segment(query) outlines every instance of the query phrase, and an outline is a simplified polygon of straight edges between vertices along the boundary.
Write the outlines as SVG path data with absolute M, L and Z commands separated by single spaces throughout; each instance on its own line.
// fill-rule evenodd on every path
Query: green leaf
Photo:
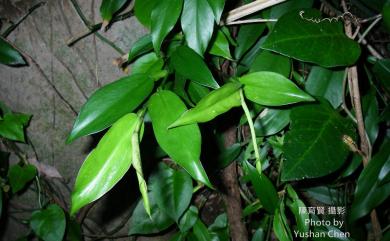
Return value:
M 228 83 L 220 88 L 211 92 L 206 96 L 193 108 L 185 112 L 176 120 L 169 127 L 169 128 L 201 122 L 205 122 L 209 121 L 213 119 L 219 115 L 224 113 L 230 110 L 231 108 L 236 107 L 241 105 L 240 97 L 240 93 L 239 93 L 241 86 L 239 83 Z
M 231 54 L 230 53 L 229 42 L 226 37 L 224 33 L 222 31 L 218 31 L 215 36 L 211 43 L 210 54 L 218 56 L 231 60 L 232 58 Z
M 180 46 L 172 53 L 171 58 L 171 62 L 173 66 L 177 73 L 178 73 L 184 77 L 193 81 L 201 85 L 215 89 L 219 87 L 211 72 L 201 57 L 194 51 L 186 46 Z
M 253 236 L 251 241 L 263 241 L 265 240 L 266 232 L 263 228 L 258 228 L 260 229 L 257 229 Z
M 288 109 L 279 109 L 265 108 L 260 114 L 254 121 L 254 125 L 256 136 L 268 136 L 273 135 L 279 132 L 283 129 L 289 124 L 290 120 L 290 110 Z
M 100 14 L 103 20 L 108 22 L 112 20 L 113 15 L 123 7 L 127 1 L 128 0 L 103 0 L 100 7 Z
M 83 241 L 82 232 L 80 224 L 74 219 L 72 218 L 68 218 L 66 226 L 67 226 L 66 229 L 65 240 L 68 241 Z
M 279 208 L 275 210 L 275 213 L 273 221 L 273 230 L 275 234 L 276 237 L 281 241 L 293 241 L 291 233 L 289 229 L 288 222 L 287 224 L 286 219 L 284 211 L 284 205 L 282 201 Z
M 305 189 L 306 194 L 307 193 L 309 197 L 314 199 L 322 203 L 329 205 L 335 205 L 333 204 L 337 203 L 337 199 L 340 197 L 341 193 L 336 189 L 331 188 L 327 186 L 316 186 L 318 187 L 314 187 Z
M 207 0 L 184 0 L 184 4 L 183 11 L 181 18 L 181 24 L 188 46 L 194 50 L 200 55 L 203 56 L 203 54 L 206 50 L 209 42 L 212 36 L 214 27 L 214 16 L 213 11 L 210 6 Z
M 184 126 L 172 129 L 168 129 L 169 125 L 178 118 L 181 114 L 187 110 L 184 103 L 173 92 L 167 91 L 159 91 L 150 98 L 149 105 L 149 112 L 152 122 L 153 128 L 157 141 L 163 150 L 177 163 L 181 166 L 195 179 L 205 184 L 210 187 L 212 186 L 200 161 L 201 141 L 201 136 L 199 127 L 195 124 Z
M 77 176 L 74 188 L 72 194 L 72 200 L 71 215 L 75 214 L 81 207 L 98 199 L 110 190 L 125 174 L 131 166 L 132 158 L 132 151 L 131 138 L 137 124 L 138 116 L 132 113 L 124 116 L 115 123 L 103 137 L 97 146 L 88 156 L 81 167 Z
M 289 58 L 285 56 L 274 53 L 270 51 L 265 50 L 261 52 L 256 56 L 256 57 L 250 68 L 249 72 L 255 72 L 264 71 L 275 72 L 280 74 L 287 78 L 289 78 L 291 70 L 291 62 Z
M 193 233 L 198 241 L 211 241 L 211 236 L 209 231 L 203 222 L 202 222 L 199 218 L 193 227 Z
M 26 65 L 26 63 L 24 59 L 20 53 L 5 39 L 1 37 L 0 38 L 0 63 L 12 66 Z
M 150 53 L 141 57 L 133 64 L 132 69 L 132 74 L 147 74 L 149 78 L 153 79 L 155 81 L 159 80 L 161 78 L 168 73 L 164 70 L 162 70 L 164 65 L 164 63 L 163 59 L 159 58 L 155 53 Z
M 269 213 L 273 214 L 277 208 L 279 202 L 279 198 L 276 190 L 274 186 L 267 176 L 263 174 L 258 172 L 255 167 L 254 167 L 248 162 L 244 160 L 243 165 L 244 169 L 247 176 L 251 182 L 254 188 L 257 197 L 260 201 L 263 206 Z
M 390 81 L 388 81 L 390 74 L 390 59 L 382 59 L 375 62 L 375 63 L 372 69 L 376 78 L 381 84 L 387 93 L 390 93 Z
M 279 19 L 270 35 L 262 46 L 262 48 L 276 52 L 298 60 L 317 64 L 325 67 L 346 66 L 354 64 L 360 55 L 360 48 L 358 43 L 350 39 L 344 34 L 342 22 L 332 22 L 324 20 L 317 23 L 310 20 L 310 18 L 316 19 L 321 18 L 319 10 L 307 9 L 302 13 L 303 19 L 298 11 L 293 11 L 284 15 Z
M 213 12 L 216 23 L 219 24 L 224 8 L 225 4 L 225 0 L 208 0 L 208 2 Z
M 65 232 L 66 222 L 65 215 L 63 211 L 58 205 L 52 204 L 45 209 L 33 212 L 30 221 L 30 226 L 37 236 L 44 241 L 57 241 L 62 240 Z
M 226 167 L 238 157 L 241 152 L 242 148 L 241 144 L 240 143 L 236 143 L 228 147 L 219 147 L 221 148 L 220 153 L 217 159 L 218 161 L 218 168 L 220 168 L 221 169 Z
M 139 106 L 151 92 L 153 88 L 153 80 L 144 74 L 137 74 L 122 78 L 101 88 L 94 93 L 82 107 L 73 127 L 72 131 L 67 140 L 67 144 L 82 136 L 92 134 L 103 130 L 112 125 L 113 123 L 126 114 L 131 112 Z
M 196 83 L 197 82 L 190 81 L 188 84 L 188 94 L 193 103 L 197 103 L 207 95 L 211 92 L 210 91 L 209 88 L 208 88 Z
M 292 201 L 287 203 L 288 206 L 294 215 L 298 230 L 302 233 L 306 233 L 310 231 L 309 230 L 310 226 L 305 224 L 305 220 L 308 220 L 310 217 L 308 213 L 302 213 L 299 211 L 300 207 L 306 207 L 295 191 L 291 186 L 292 185 L 288 185 L 287 188 L 287 192 Z
M 378 136 L 379 132 L 379 122 L 380 122 L 378 102 L 376 99 L 376 91 L 372 88 L 362 99 L 362 107 L 364 116 L 364 120 L 365 128 L 371 144 L 373 146 Z
M 153 10 L 159 1 L 160 0 L 135 0 L 134 11 L 134 13 L 138 20 L 140 22 L 145 26 L 149 28 L 150 28 L 151 24 L 151 15 Z
M 153 196 L 149 192 L 149 196 L 151 211 L 151 218 L 146 212 L 142 200 L 139 201 L 136 207 L 133 212 L 129 225 L 130 229 L 129 231 L 129 235 L 142 234 L 152 234 L 157 233 L 166 229 L 171 226 L 175 221 L 159 209 Z M 152 186 L 154 184 L 150 183 L 148 184 Z
M 152 38 L 150 34 L 147 34 L 136 41 L 133 45 L 129 53 L 128 57 L 128 61 L 130 62 L 139 56 L 146 53 L 151 51 L 153 48 Z
M 291 114 L 291 123 L 290 130 L 285 137 L 284 147 L 285 155 L 285 159 L 282 170 L 282 181 L 297 180 L 308 178 L 313 178 L 325 176 L 339 169 L 343 164 L 349 152 L 348 146 L 343 141 L 344 134 L 354 139 L 355 133 L 352 123 L 347 119 L 342 117 L 325 102 L 320 104 L 313 104 L 301 106 L 292 109 Z
M 317 66 L 312 67 L 312 68 L 305 84 L 305 88 L 308 93 L 315 96 L 319 96 L 327 99 L 332 105 L 335 109 L 341 105 L 342 101 L 343 80 L 345 74 L 345 70 L 332 70 L 324 68 Z
M 0 119 L 0 136 L 1 136 L 7 139 L 15 141 L 25 142 L 25 138 L 24 129 L 28 124 L 29 120 L 31 119 L 31 115 L 21 114 L 8 113 L 3 116 L 3 119 Z
M 237 36 L 237 47 L 235 48 L 235 52 L 234 54 L 236 59 L 239 60 L 248 52 L 248 50 L 252 48 L 258 40 L 259 38 L 262 34 L 265 29 L 265 24 L 259 23 L 261 24 L 249 24 L 241 25 Z
M 183 4 L 183 0 L 171 0 L 167 1 L 158 1 L 154 7 L 151 13 L 151 32 L 153 45 L 156 53 L 159 53 L 162 43 L 165 38 L 175 25 L 181 13 Z
M 189 231 L 194 225 L 197 222 L 198 218 L 198 210 L 196 206 L 190 206 L 180 219 L 178 225 L 182 233 Z
M 158 172 L 154 175 L 152 177 L 153 186 L 151 186 L 151 194 L 153 195 L 160 210 L 173 219 L 177 222 L 189 205 L 191 201 L 192 195 L 192 189 L 193 189 L 191 177 L 183 170 L 179 170 L 177 171 L 170 168 L 164 164 L 160 164 L 159 167 Z
M 390 30 L 390 1 L 388 0 L 387 0 L 383 7 L 382 11 L 382 15 L 384 24 L 389 32 Z
M 37 174 L 37 170 L 35 166 L 31 165 L 27 165 L 21 166 L 16 164 L 16 165 L 11 166 L 8 171 L 8 175 L 10 186 L 11 184 L 12 192 L 15 193 L 23 189 L 29 181 L 30 182 Z
M 389 162 L 390 158 L 390 142 L 387 140 L 381 147 L 379 152 L 373 157 L 360 175 L 357 182 L 357 187 L 356 185 L 354 200 L 352 204 L 350 215 L 350 219 L 353 221 L 358 219 L 366 215 L 374 208 L 383 202 L 389 197 L 390 193 L 390 185 L 385 184 L 380 186 L 380 174 L 383 167 Z M 383 173 L 381 176 L 385 176 Z
M 293 82 L 281 75 L 276 73 L 263 71 L 248 74 L 240 77 L 240 82 L 244 84 L 245 96 L 250 100 L 256 103 L 263 105 L 274 106 L 278 106 L 290 104 L 305 101 L 313 101 L 314 99 L 296 86 Z

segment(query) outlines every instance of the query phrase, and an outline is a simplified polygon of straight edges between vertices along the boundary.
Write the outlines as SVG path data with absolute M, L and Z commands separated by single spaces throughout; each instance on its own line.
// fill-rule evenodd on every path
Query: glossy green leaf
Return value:
M 145 26 L 149 28 L 150 28 L 151 24 L 151 15 L 153 10 L 159 1 L 160 0 L 135 0 L 134 9 L 134 13 L 138 20 L 139 21 Z
M 100 8 L 100 14 L 103 20 L 109 22 L 117 11 L 118 11 L 126 4 L 127 0 L 102 0 L 102 2 Z
M 30 221 L 30 227 L 38 237 L 44 241 L 57 241 L 62 240 L 64 235 L 66 226 L 66 222 L 65 215 L 63 211 L 59 206 L 53 204 L 44 209 L 33 212 Z
M 153 88 L 153 80 L 144 74 L 137 74 L 122 78 L 101 88 L 94 93 L 82 107 L 73 127 L 72 131 L 67 140 L 67 144 L 82 136 L 95 133 L 105 129 L 113 124 L 113 123 L 126 114 L 131 112 L 139 106 L 151 92 Z
M 265 24 L 259 23 L 261 24 L 245 24 L 240 26 L 237 37 L 237 47 L 235 48 L 235 52 L 234 54 L 236 59 L 239 60 L 254 46 L 265 29 Z
M 149 196 L 151 211 L 151 218 L 146 212 L 142 200 L 139 201 L 136 207 L 133 212 L 132 216 L 130 220 L 129 228 L 129 235 L 142 234 L 152 234 L 157 233 L 166 229 L 170 227 L 175 221 L 159 209 L 153 196 L 149 192 Z M 150 183 L 148 184 L 152 186 L 154 184 Z
M 153 186 L 151 186 L 151 194 L 153 195 L 160 210 L 173 219 L 178 222 L 183 213 L 188 207 L 191 201 L 192 195 L 192 191 L 193 187 L 191 178 L 186 171 L 182 170 L 177 171 L 172 169 L 164 164 L 160 164 L 159 167 L 158 172 L 154 175 L 152 177 Z
M 195 224 L 194 224 L 193 228 L 193 232 L 197 240 L 198 241 L 211 241 L 211 236 L 208 229 L 207 228 L 203 222 L 202 222 L 199 218 Z
M 165 38 L 175 25 L 181 13 L 183 4 L 183 0 L 171 0 L 167 1 L 158 1 L 154 7 L 151 13 L 151 32 L 153 45 L 156 53 L 159 53 L 162 43 Z
M 275 234 L 279 241 L 293 241 L 291 233 L 289 229 L 288 223 L 286 223 L 286 219 L 284 211 L 284 205 L 282 201 L 279 208 L 275 210 L 275 213 L 273 221 L 273 230 Z
M 0 121 L 0 136 L 10 140 L 15 141 L 25 142 L 25 138 L 24 129 L 28 124 L 31 117 L 32 116 L 24 114 L 6 113 Z
M 149 105 L 149 112 L 152 122 L 154 133 L 159 144 L 164 151 L 177 163 L 181 166 L 195 179 L 211 187 L 211 184 L 203 167 L 200 161 L 201 141 L 201 136 L 199 128 L 196 124 L 189 125 L 171 129 L 168 129 L 168 126 L 187 110 L 185 104 L 173 92 L 167 91 L 159 91 L 150 98 Z
M 194 225 L 197 222 L 198 218 L 198 210 L 196 206 L 190 206 L 180 219 L 178 225 L 182 233 L 189 231 Z
M 302 233 L 306 233 L 309 232 L 310 225 L 305 224 L 305 220 L 308 220 L 310 217 L 308 213 L 302 213 L 298 210 L 303 207 L 306 207 L 295 191 L 291 186 L 292 185 L 288 185 L 287 188 L 287 192 L 292 201 L 287 203 L 288 206 L 293 214 L 294 215 L 297 226 L 298 231 Z
M 150 34 L 147 34 L 136 41 L 133 45 L 129 53 L 128 57 L 128 61 L 130 62 L 139 56 L 146 53 L 151 51 L 153 48 L 152 38 Z
M 376 91 L 372 88 L 362 99 L 362 107 L 364 116 L 364 120 L 365 128 L 371 144 L 373 146 L 378 136 L 379 132 L 379 111 L 378 102 L 376 99 Z
M 124 116 L 115 123 L 102 138 L 96 148 L 89 154 L 81 167 L 77 176 L 74 188 L 72 194 L 72 200 L 71 215 L 75 214 L 81 207 L 98 199 L 113 188 L 113 187 L 125 174 L 130 168 L 132 160 L 132 148 L 131 141 L 132 135 L 136 127 L 138 120 L 137 115 L 131 113 Z
M 172 53 L 171 58 L 171 62 L 173 66 L 177 73 L 178 73 L 184 77 L 193 81 L 201 85 L 216 89 L 219 87 L 211 72 L 201 57 L 196 52 L 189 48 L 185 46 L 180 46 Z
M 257 197 L 260 201 L 263 206 L 269 213 L 273 214 L 277 208 L 279 202 L 279 198 L 276 190 L 271 181 L 265 175 L 258 172 L 255 167 L 254 167 L 248 162 L 244 160 L 243 165 L 245 172 L 252 184 L 254 188 Z
M 225 0 L 208 0 L 208 2 L 213 12 L 216 23 L 219 24 L 224 8 L 225 4 Z
M 31 165 L 27 165 L 21 166 L 16 164 L 11 166 L 8 171 L 8 176 L 10 185 L 12 189 L 12 192 L 15 193 L 21 190 L 25 187 L 28 182 L 32 181 L 37 174 L 37 170 L 35 166 Z
M 258 228 L 260 229 L 257 229 L 252 238 L 251 241 L 265 241 L 266 233 L 266 231 L 262 228 Z
M 167 71 L 163 70 L 164 63 L 163 59 L 159 58 L 155 53 L 149 53 L 136 60 L 132 67 L 132 74 L 144 74 L 148 75 L 149 78 L 155 80 L 155 81 L 167 75 Z
M 347 119 L 342 117 L 327 104 L 324 102 L 320 104 L 313 104 L 301 106 L 292 109 L 290 116 L 291 120 L 290 130 L 285 137 L 284 147 L 285 159 L 282 170 L 282 180 L 286 181 L 293 180 L 298 180 L 306 178 L 312 178 L 324 176 L 333 172 L 340 168 L 344 163 L 349 151 L 348 147 L 343 141 L 343 136 L 346 135 L 354 139 L 355 133 L 352 123 Z
M 210 54 L 218 56 L 231 60 L 232 58 L 230 51 L 229 42 L 225 35 L 222 31 L 217 31 L 216 35 L 212 41 L 211 42 Z
M 240 77 L 240 82 L 244 84 L 245 96 L 250 100 L 258 104 L 272 106 L 278 106 L 290 104 L 305 101 L 313 101 L 314 99 L 296 86 L 293 82 L 281 75 L 276 73 L 263 71 L 248 74 Z
M 379 175 L 384 165 L 389 162 L 390 156 L 390 142 L 386 141 L 381 147 L 379 152 L 371 159 L 369 163 L 360 175 L 358 179 L 353 203 L 351 208 L 350 215 L 351 220 L 356 220 L 368 214 L 375 207 L 383 202 L 389 197 L 390 193 L 390 185 L 380 185 Z
M 237 76 L 240 76 L 248 72 L 254 61 L 259 52 L 263 51 L 261 48 L 261 44 L 264 42 L 265 38 L 266 37 L 262 37 L 256 42 L 254 46 L 250 48 L 244 56 L 239 60 L 237 68 Z
M 241 86 L 239 83 L 228 83 L 220 88 L 211 92 L 206 96 L 193 108 L 183 113 L 176 121 L 171 124 L 169 128 L 201 122 L 205 122 L 209 121 L 233 108 L 241 105 L 240 97 L 240 93 L 239 93 Z
M 207 95 L 210 93 L 210 89 L 201 85 L 196 83 L 197 82 L 190 81 L 188 84 L 188 94 L 193 103 L 197 103 Z
M 279 132 L 283 129 L 289 124 L 290 120 L 290 110 L 288 109 L 279 109 L 265 108 L 260 114 L 254 121 L 254 125 L 256 136 L 266 136 L 273 135 Z
M 255 72 L 264 71 L 275 72 L 280 74 L 287 78 L 289 78 L 291 70 L 291 62 L 289 58 L 285 56 L 274 53 L 270 51 L 265 50 L 261 52 L 256 56 L 256 57 L 250 68 L 249 72 Z
M 321 18 L 319 10 L 307 9 L 302 13 L 303 19 L 300 15 L 300 11 L 293 11 L 284 15 L 279 19 L 270 35 L 262 46 L 262 48 L 276 52 L 298 60 L 317 64 L 325 67 L 346 66 L 351 65 L 356 62 L 360 55 L 360 48 L 358 43 L 350 39 L 344 34 L 342 22 L 332 21 L 320 21 L 318 24 L 307 19 L 314 18 L 316 19 Z
M 0 63 L 13 66 L 25 65 L 26 63 L 24 59 L 20 53 L 6 40 L 4 38 L 0 37 Z
M 210 6 L 207 0 L 184 0 L 184 4 L 183 11 L 181 18 L 181 25 L 187 42 L 189 47 L 202 56 L 206 50 L 209 42 L 212 36 L 214 28 L 214 16 L 213 11 Z
M 219 155 L 217 159 L 218 161 L 218 168 L 222 168 L 221 169 L 226 167 L 238 157 L 241 152 L 242 148 L 241 144 L 240 143 L 236 143 L 228 147 L 221 147 L 222 150 L 221 150 Z
M 319 96 L 324 98 L 328 100 L 332 105 L 335 109 L 341 105 L 343 93 L 342 94 L 343 86 L 342 88 L 345 70 L 332 70 L 324 68 L 317 66 L 312 67 L 312 68 L 305 84 L 305 88 L 307 92 L 314 96 Z

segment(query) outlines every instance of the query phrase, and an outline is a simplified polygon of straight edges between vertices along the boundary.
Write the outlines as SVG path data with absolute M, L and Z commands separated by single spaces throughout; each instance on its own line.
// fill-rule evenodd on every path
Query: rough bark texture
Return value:
M 237 165 L 235 161 L 227 167 L 222 171 L 222 180 L 224 188 L 224 198 L 229 225 L 229 228 L 232 241 L 248 241 L 248 234 L 243 220 L 241 200 L 238 180 L 237 169 Z M 225 146 L 227 147 L 235 143 L 236 137 L 236 128 L 233 127 L 225 132 Z

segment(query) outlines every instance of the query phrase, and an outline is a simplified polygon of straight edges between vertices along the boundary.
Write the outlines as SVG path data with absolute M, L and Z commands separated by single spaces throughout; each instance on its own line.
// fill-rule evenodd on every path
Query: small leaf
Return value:
M 254 125 L 256 136 L 268 136 L 273 135 L 279 132 L 283 129 L 289 124 L 290 120 L 290 110 L 288 109 L 278 109 L 266 108 L 260 113 L 259 117 L 255 118 Z
M 154 79 L 152 80 L 156 81 L 162 77 L 167 74 L 165 70 L 162 70 L 164 65 L 164 63 L 163 59 L 159 58 L 155 53 L 150 53 L 141 57 L 133 64 L 132 69 L 132 74 L 147 74 L 149 78 Z
M 170 168 L 164 164 L 160 164 L 158 172 L 152 176 L 151 181 L 154 185 L 151 188 L 151 193 L 160 209 L 162 211 L 177 222 L 189 205 L 191 201 L 192 195 L 192 189 L 193 189 L 191 177 L 183 170 L 176 171 Z
M 181 232 L 183 233 L 189 231 L 194 225 L 197 222 L 198 218 L 198 208 L 197 210 L 196 206 L 190 206 L 180 219 L 179 222 L 178 226 L 179 226 Z
M 137 124 L 138 118 L 136 114 L 127 114 L 117 121 L 102 138 L 97 146 L 88 156 L 81 167 L 77 176 L 74 188 L 72 194 L 72 200 L 71 215 L 75 214 L 81 207 L 98 199 L 106 193 L 123 177 L 130 167 L 132 160 L 131 155 L 132 151 L 131 138 Z
M 225 0 L 208 0 L 208 2 L 213 12 L 216 23 L 219 24 L 223 11 L 225 4 Z
M 128 61 L 130 62 L 139 56 L 146 53 L 151 51 L 153 48 L 152 38 L 150 34 L 147 34 L 136 41 L 133 45 L 129 53 L 128 57 Z
M 174 122 L 169 126 L 169 128 L 201 122 L 205 122 L 209 121 L 213 119 L 219 115 L 224 113 L 230 110 L 231 108 L 236 107 L 241 105 L 240 96 L 239 92 L 241 85 L 238 83 L 228 83 L 220 88 L 211 92 L 206 96 L 193 108 L 185 112 Z
M 305 233 L 309 232 L 309 225 L 304 224 L 306 219 L 307 221 L 310 217 L 308 213 L 304 213 L 300 212 L 300 208 L 305 207 L 306 207 L 295 191 L 291 186 L 292 185 L 288 185 L 287 188 L 287 192 L 292 201 L 287 203 L 288 206 L 294 215 L 297 226 L 298 229 L 300 233 Z
M 186 46 L 181 46 L 176 49 L 176 51 L 172 53 L 171 58 L 171 62 L 174 68 L 178 73 L 184 77 L 193 81 L 201 85 L 215 89 L 219 87 L 211 72 L 200 56 L 194 51 Z
M 126 4 L 127 0 L 103 0 L 100 7 L 100 14 L 104 22 L 110 22 L 114 14 L 118 11 Z
M 0 63 L 12 66 L 26 65 L 26 63 L 24 59 L 20 53 L 6 40 L 4 38 L 0 37 Z
M 213 11 L 210 6 L 207 0 L 184 0 L 184 4 L 183 11 L 181 18 L 181 25 L 187 42 L 189 47 L 202 56 L 206 50 L 209 42 L 212 36 L 214 28 L 214 16 Z
M 290 241 L 294 240 L 292 238 L 291 232 L 289 228 L 288 224 L 286 221 L 284 206 L 283 202 L 281 202 L 280 207 L 281 208 L 276 209 L 273 222 L 273 230 L 275 234 L 276 237 L 281 241 Z
M 178 19 L 182 10 L 183 0 L 171 0 L 167 1 L 158 1 L 154 7 L 151 13 L 151 32 L 153 45 L 156 53 L 159 53 L 163 41 L 170 31 L 172 30 Z
M 376 91 L 372 88 L 362 99 L 362 106 L 364 117 L 364 122 L 366 131 L 370 141 L 371 145 L 374 145 L 379 133 L 379 121 L 380 123 L 379 111 L 378 102 L 376 98 Z
M 66 222 L 65 215 L 63 211 L 58 205 L 52 204 L 45 209 L 33 212 L 30 221 L 30 226 L 37 236 L 44 241 L 57 241 L 62 240 L 64 235 L 66 226 Z
M 67 139 L 67 143 L 69 143 L 80 137 L 101 131 L 112 125 L 113 123 L 126 114 L 131 112 L 139 106 L 151 92 L 153 88 L 153 80 L 144 74 L 137 74 L 126 77 L 120 79 L 101 88 L 94 93 L 82 107 L 73 127 L 72 131 Z
M 37 171 L 34 165 L 26 165 L 22 166 L 18 165 L 14 165 L 9 168 L 8 174 L 9 182 L 11 186 L 13 194 L 23 189 L 27 183 L 31 181 L 37 174 Z
M 138 20 L 139 21 L 145 26 L 149 28 L 150 28 L 151 24 L 151 15 L 153 10 L 159 1 L 160 0 L 135 0 L 134 11 L 134 13 Z
M 0 136 L 10 140 L 15 141 L 25 142 L 25 138 L 24 129 L 28 124 L 29 120 L 31 119 L 31 115 L 21 114 L 8 113 L 3 116 L 3 119 L 0 119 Z
M 193 233 L 196 238 L 197 241 L 211 241 L 211 235 L 209 231 L 203 222 L 202 222 L 199 218 L 193 227 Z
M 218 31 L 211 43 L 210 54 L 218 56 L 231 60 L 232 58 L 231 54 L 230 53 L 229 42 L 226 37 L 222 31 Z
M 234 52 L 235 57 L 237 60 L 241 60 L 241 59 L 248 51 L 250 49 L 254 46 L 262 34 L 265 29 L 265 24 L 261 23 L 259 24 L 253 24 L 241 25 L 237 36 L 237 42 L 238 46 L 235 49 L 235 54 Z
M 158 208 L 158 207 L 153 196 L 149 192 L 149 196 L 151 211 L 151 218 L 146 212 L 142 200 L 139 201 L 136 207 L 133 212 L 132 216 L 130 220 L 130 226 L 129 235 L 142 234 L 152 234 L 157 233 L 166 229 L 171 226 L 175 221 L 172 219 Z M 153 183 L 149 183 L 149 185 L 153 186 Z
M 312 68 L 305 84 L 305 88 L 308 93 L 315 96 L 319 96 L 325 98 L 332 104 L 333 108 L 336 108 L 340 106 L 342 102 L 342 92 L 343 88 L 342 88 L 345 70 L 331 70 L 316 66 L 312 67 Z
M 260 52 L 256 57 L 250 68 L 249 72 L 255 72 L 264 71 L 275 72 L 280 74 L 287 78 L 289 78 L 291 70 L 291 62 L 289 58 L 285 56 L 274 53 L 273 52 L 264 50 L 264 51 Z
M 290 117 L 291 119 L 290 131 L 285 135 L 284 150 L 286 159 L 283 163 L 282 174 L 282 181 L 297 180 L 308 178 L 313 178 L 325 176 L 339 169 L 343 164 L 349 152 L 347 145 L 343 141 L 343 136 L 346 135 L 355 138 L 355 132 L 352 124 L 348 119 L 344 118 L 331 108 L 326 102 L 319 104 L 313 104 L 301 106 L 292 109 Z
M 263 71 L 261 72 L 257 72 L 245 75 L 240 78 L 240 82 L 244 84 L 245 96 L 250 100 L 256 103 L 263 105 L 274 106 L 278 106 L 290 104 L 305 101 L 313 101 L 314 99 L 296 86 L 293 82 L 281 75 L 276 73 Z
M 159 144 L 164 151 L 177 163 L 181 166 L 195 179 L 205 184 L 210 187 L 212 186 L 200 161 L 201 141 L 201 136 L 199 127 L 195 124 L 184 126 L 172 129 L 168 129 L 168 126 L 184 112 L 187 110 L 181 99 L 172 92 L 168 91 L 159 91 L 150 98 L 148 109 L 152 122 L 154 133 Z
M 269 213 L 273 214 L 277 208 L 277 204 L 279 203 L 279 198 L 276 190 L 272 183 L 268 178 L 268 177 L 263 174 L 258 172 L 255 167 L 252 166 L 249 162 L 245 161 L 244 161 L 243 165 L 245 172 L 252 184 L 254 188 L 257 197 L 260 201 L 263 206 Z
M 276 23 L 271 33 L 262 45 L 262 48 L 276 52 L 298 60 L 317 64 L 326 67 L 346 66 L 354 64 L 360 56 L 360 48 L 358 43 L 350 39 L 344 34 L 342 22 L 332 21 L 321 21 L 318 23 L 311 21 L 310 18 L 318 19 L 322 17 L 318 10 L 310 9 L 306 9 L 303 13 L 296 10 L 283 15 Z

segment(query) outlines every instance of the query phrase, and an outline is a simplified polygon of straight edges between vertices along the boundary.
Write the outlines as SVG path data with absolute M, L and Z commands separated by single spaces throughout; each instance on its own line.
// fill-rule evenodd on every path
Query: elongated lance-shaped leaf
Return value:
M 147 34 L 136 41 L 129 52 L 128 57 L 128 61 L 130 62 L 137 57 L 150 51 L 154 49 L 153 48 L 152 38 L 150 34 Z
M 143 175 L 141 159 L 140 153 L 139 140 L 141 139 L 140 134 L 140 130 L 143 122 L 143 118 L 145 111 L 145 109 L 143 109 L 139 112 L 138 117 L 134 131 L 132 135 L 132 160 L 133 166 L 136 171 L 139 187 L 143 200 L 145 210 L 147 214 L 151 217 L 151 212 L 149 199 L 148 194 L 147 185 Z
M 82 107 L 67 141 L 69 143 L 82 136 L 92 134 L 101 131 L 110 126 L 121 117 L 137 108 L 152 91 L 154 83 L 152 79 L 146 74 L 135 74 L 120 79 L 101 88 L 94 93 Z
M 169 125 L 178 118 L 181 114 L 187 110 L 186 106 L 177 95 L 170 91 L 163 90 L 156 93 L 150 98 L 149 105 L 149 112 L 152 122 L 154 133 L 159 144 L 164 151 L 177 163 L 181 166 L 195 179 L 205 184 L 210 187 L 212 186 L 204 169 L 200 161 L 201 141 L 201 136 L 199 128 L 197 124 L 192 124 L 171 129 L 167 129 Z
M 248 74 L 240 77 L 240 82 L 244 84 L 245 96 L 250 100 L 256 103 L 263 105 L 274 106 L 278 106 L 290 104 L 305 101 L 315 101 L 312 97 L 299 88 L 290 80 L 280 74 L 272 72 L 262 71 Z
M 25 65 L 26 63 L 24 59 L 20 53 L 6 40 L 4 38 L 0 37 L 0 63 L 12 66 L 19 65 Z
M 220 88 L 211 92 L 206 96 L 193 108 L 185 112 L 174 122 L 169 126 L 169 128 L 201 122 L 205 122 L 209 121 L 213 119 L 217 116 L 226 112 L 233 108 L 241 105 L 240 95 L 239 91 L 241 87 L 241 83 L 228 83 Z
M 100 14 L 103 20 L 103 28 L 104 28 L 108 25 L 112 18 L 114 14 L 122 8 L 128 0 L 103 0 L 101 5 L 100 8 Z
M 132 156 L 132 137 L 138 122 L 138 118 L 136 114 L 131 113 L 124 116 L 116 122 L 102 138 L 95 149 L 90 153 L 84 162 L 79 171 L 72 194 L 72 200 L 71 215 L 75 214 L 81 207 L 98 199 L 110 190 L 125 174 L 131 166 Z
M 225 0 L 208 0 L 208 2 L 214 14 L 214 17 L 217 24 L 219 24 L 223 11 L 225 4 Z

